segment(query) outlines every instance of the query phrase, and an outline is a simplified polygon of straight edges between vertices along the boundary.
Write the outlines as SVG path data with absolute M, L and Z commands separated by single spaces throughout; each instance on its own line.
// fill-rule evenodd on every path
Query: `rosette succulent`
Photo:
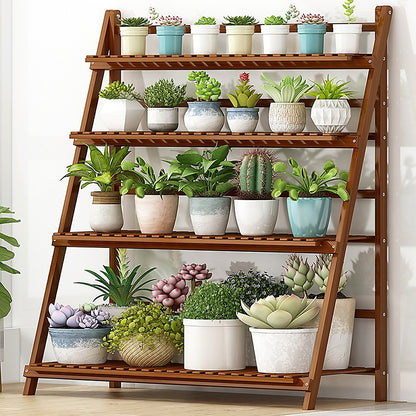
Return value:
M 199 20 L 194 23 L 196 25 L 216 25 L 216 19 L 213 17 L 208 17 L 202 16 Z
M 148 26 L 151 24 L 148 18 L 142 17 L 132 17 L 128 18 L 121 18 L 120 20 L 120 24 L 118 24 L 118 26 L 123 27 L 137 27 Z
M 239 83 L 233 93 L 227 93 L 227 96 L 233 105 L 235 107 L 239 107 L 254 108 L 259 100 L 263 94 L 256 93 L 253 85 L 249 83 L 249 73 L 243 72 L 239 77 Z
M 302 14 L 298 20 L 300 24 L 326 24 L 325 17 L 319 14 L 315 14 L 310 13 L 306 14 Z
M 176 276 L 178 278 L 182 278 L 185 280 L 191 281 L 191 290 L 193 291 L 197 285 L 198 286 L 203 282 L 201 281 L 209 279 L 212 277 L 212 273 L 210 273 L 205 264 L 197 264 L 194 263 L 186 265 L 184 264 L 181 269 Z
M 282 25 L 287 23 L 285 19 L 283 17 L 279 16 L 272 15 L 267 17 L 264 20 L 264 24 L 267 25 Z
M 132 101 L 139 101 L 142 99 L 140 94 L 135 91 L 135 87 L 131 84 L 126 85 L 124 82 L 116 80 L 108 85 L 104 89 L 99 92 L 99 97 L 106 99 L 124 99 Z
M 196 93 L 197 101 L 217 101 L 221 93 L 221 83 L 214 78 L 210 77 L 207 72 L 203 71 L 192 71 L 188 76 L 188 80 L 195 82 L 196 88 Z
M 321 254 L 317 257 L 315 266 L 313 267 L 314 275 L 314 279 L 319 288 L 322 293 L 326 292 L 327 283 L 332 260 L 332 254 Z M 338 288 L 338 293 L 345 289 L 347 283 L 350 276 L 350 272 L 344 271 L 341 275 Z
M 224 19 L 227 21 L 222 24 L 227 25 L 253 25 L 258 24 L 258 22 L 253 16 L 245 15 L 243 16 L 224 16 Z
M 285 284 L 290 287 L 292 291 L 297 293 L 302 292 L 305 294 L 313 285 L 315 273 L 312 267 L 308 264 L 308 260 L 298 256 L 295 254 L 291 254 L 287 261 L 287 265 L 282 267 L 286 270 L 283 276 Z
M 161 303 L 162 305 L 170 308 L 174 311 L 180 312 L 189 290 L 185 280 L 182 276 L 177 276 L 171 275 L 168 279 L 158 280 L 156 285 L 152 285 L 152 290 L 153 302 L 157 303 Z
M 295 103 L 299 101 L 312 87 L 307 84 L 305 80 L 303 80 L 301 75 L 295 78 L 296 77 L 287 76 L 277 84 L 263 73 L 261 75 L 267 83 L 263 85 L 263 88 L 270 96 L 276 103 Z

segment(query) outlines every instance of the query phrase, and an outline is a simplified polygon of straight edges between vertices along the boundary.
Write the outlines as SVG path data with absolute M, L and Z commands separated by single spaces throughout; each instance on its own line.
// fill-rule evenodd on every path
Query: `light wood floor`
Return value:
M 71 416 L 103 414 L 113 416 L 185 416 L 227 415 L 249 416 L 272 416 L 296 414 L 301 413 L 303 397 L 276 396 L 260 394 L 238 394 L 228 390 L 222 393 L 164 389 L 137 389 L 133 388 L 111 389 L 106 387 L 85 385 L 63 385 L 40 383 L 36 395 L 32 396 L 22 396 L 23 384 L 5 384 L 0 395 L 0 415 L 5 416 L 25 415 L 30 416 L 43 416 L 54 415 Z M 320 398 L 317 404 L 316 410 L 320 411 L 370 406 L 374 405 L 374 401 L 356 400 L 330 399 Z

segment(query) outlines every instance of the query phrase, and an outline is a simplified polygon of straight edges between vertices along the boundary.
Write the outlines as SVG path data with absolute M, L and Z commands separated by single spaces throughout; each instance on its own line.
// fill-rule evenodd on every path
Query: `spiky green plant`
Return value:
M 121 18 L 120 20 L 120 24 L 118 24 L 118 26 L 123 27 L 137 27 L 148 26 L 151 24 L 148 18 L 142 17 L 132 17 L 128 18 Z
M 263 89 L 267 92 L 276 103 L 295 103 L 299 101 L 312 87 L 307 84 L 305 80 L 302 79 L 302 76 L 294 77 L 287 76 L 278 84 L 272 80 L 263 73 L 261 73 L 262 77 L 268 82 L 263 85 Z
M 188 80 L 195 82 L 196 88 L 196 93 L 197 101 L 216 101 L 219 99 L 221 92 L 221 83 L 214 78 L 210 77 L 207 72 L 203 71 L 192 71 L 188 76 Z
M 202 16 L 199 20 L 194 23 L 196 25 L 216 25 L 216 19 L 213 17 L 208 17 Z
M 169 80 L 165 79 L 160 79 L 152 85 L 145 88 L 144 95 L 144 101 L 147 107 L 151 108 L 158 107 L 175 107 L 187 101 L 186 94 L 186 85 L 176 85 L 173 79 Z
M 263 94 L 256 93 L 253 85 L 249 84 L 249 74 L 244 72 L 239 76 L 239 83 L 233 93 L 227 93 L 227 96 L 235 108 L 241 107 L 254 108 L 259 100 Z
M 353 17 L 354 9 L 355 9 L 354 0 L 345 0 L 345 1 L 342 6 L 343 6 L 344 10 L 344 14 L 349 22 L 353 22 L 357 20 L 355 19 L 357 18 Z
M 118 80 L 111 83 L 98 93 L 100 97 L 106 99 L 126 99 L 132 101 L 137 100 L 135 101 L 139 101 L 142 99 L 140 94 L 134 91 L 135 89 L 132 83 L 127 85 L 123 82 Z
M 285 284 L 290 287 L 293 292 L 298 293 L 302 293 L 306 295 L 308 290 L 313 286 L 313 279 L 315 275 L 314 271 L 310 265 L 308 264 L 308 260 L 298 256 L 298 255 L 293 253 L 288 258 L 286 266 L 283 266 L 285 272 L 283 276 Z
M 321 254 L 317 256 L 316 263 L 313 269 L 314 271 L 314 279 L 319 288 L 322 293 L 325 293 L 327 285 L 332 259 L 332 254 Z M 350 276 L 350 272 L 345 271 L 341 274 L 338 288 L 338 292 L 342 292 L 345 288 L 347 284 L 348 280 Z
M 319 99 L 335 99 L 348 98 L 352 97 L 355 93 L 346 86 L 351 82 L 349 81 L 344 82 L 340 80 L 336 81 L 335 82 L 335 78 L 329 78 L 329 74 L 325 79 L 322 79 L 322 82 L 313 82 L 314 89 L 307 94 L 311 95 Z
M 258 24 L 258 21 L 252 16 L 245 15 L 243 16 L 224 16 L 225 21 L 226 20 L 227 21 L 222 24 L 227 25 L 253 25 Z
M 264 19 L 264 24 L 267 25 L 282 25 L 287 23 L 285 19 L 281 16 L 278 16 L 273 15 L 269 16 Z

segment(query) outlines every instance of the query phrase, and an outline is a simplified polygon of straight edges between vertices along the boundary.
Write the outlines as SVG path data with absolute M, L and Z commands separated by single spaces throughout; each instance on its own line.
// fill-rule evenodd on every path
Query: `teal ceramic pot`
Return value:
M 326 32 L 326 24 L 299 24 L 297 27 L 300 43 L 300 54 L 323 54 L 324 44 L 324 36 Z
M 224 114 L 220 108 L 222 102 L 218 101 L 195 101 L 193 102 L 188 102 L 188 109 L 184 116 L 184 123 L 188 131 L 199 132 L 219 132 L 223 126 L 224 122 Z
M 292 231 L 293 237 L 325 237 L 329 222 L 332 204 L 332 198 L 326 197 L 313 197 L 311 198 L 299 198 L 296 202 L 287 197 L 287 205 L 289 220 Z
M 159 45 L 159 55 L 182 55 L 182 38 L 184 34 L 185 26 L 156 26 L 156 32 L 158 37 Z
M 250 108 L 240 107 L 236 108 L 232 107 L 227 109 L 227 119 L 231 132 L 254 132 L 256 128 L 259 118 L 259 108 Z

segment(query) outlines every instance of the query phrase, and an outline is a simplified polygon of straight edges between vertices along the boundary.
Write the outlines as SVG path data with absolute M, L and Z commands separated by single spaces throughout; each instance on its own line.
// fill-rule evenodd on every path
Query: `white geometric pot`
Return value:
M 121 43 L 121 55 L 145 55 L 146 45 L 146 37 L 148 33 L 148 26 L 143 26 L 141 27 L 120 27 Z
M 178 127 L 178 108 L 176 107 L 171 108 L 167 107 L 156 107 L 152 108 L 147 108 L 147 124 L 149 129 L 153 131 L 175 131 Z
M 282 132 L 297 133 L 304 130 L 306 123 L 306 114 L 305 103 L 271 103 L 269 111 L 269 124 L 272 132 Z
M 137 131 L 138 126 L 145 112 L 143 107 L 137 100 L 115 99 L 100 99 L 101 104 L 98 113 L 100 119 L 107 128 L 108 131 Z
M 192 36 L 193 54 L 217 54 L 217 42 L 219 30 L 220 25 L 191 25 L 190 28 Z
M 360 37 L 362 30 L 362 24 L 355 24 L 348 23 L 344 24 L 333 24 L 333 32 L 335 40 L 335 53 L 348 53 L 355 54 L 359 53 Z
M 226 31 L 228 42 L 228 54 L 252 54 L 252 37 L 254 33 L 255 27 L 254 25 L 226 25 Z
M 123 219 L 121 205 L 121 196 L 118 191 L 112 192 L 101 192 L 91 192 L 93 199 L 90 211 L 90 227 L 95 231 L 105 233 L 119 231 L 123 225 Z
M 263 53 L 268 54 L 286 54 L 287 48 L 287 42 L 289 31 L 290 25 L 261 25 L 261 30 L 263 42 Z
M 311 118 L 318 130 L 324 133 L 336 133 L 341 132 L 348 123 L 351 117 L 350 106 L 347 99 L 316 99 L 311 109 Z

